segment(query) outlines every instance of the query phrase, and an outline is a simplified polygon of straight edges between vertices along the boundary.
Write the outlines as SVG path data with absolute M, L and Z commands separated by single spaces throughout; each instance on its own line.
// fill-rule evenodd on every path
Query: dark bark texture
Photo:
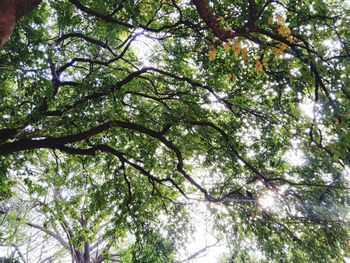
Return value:
M 0 48 L 8 41 L 14 29 L 16 23 L 19 19 L 27 14 L 35 8 L 40 4 L 42 0 L 0 0 Z

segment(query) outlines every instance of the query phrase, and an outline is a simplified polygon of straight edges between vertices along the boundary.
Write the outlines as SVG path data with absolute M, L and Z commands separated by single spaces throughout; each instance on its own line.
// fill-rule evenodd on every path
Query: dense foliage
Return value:
M 349 220 L 350 102 L 350 11 L 343 0 L 314 0 L 304 1 L 282 0 L 219 1 L 143 0 L 61 0 L 42 2 L 36 10 L 18 23 L 10 41 L 0 51 L 0 163 L 1 225 L 0 238 L 3 245 L 19 247 L 28 243 L 28 228 L 40 230 L 43 240 L 53 240 L 59 249 L 48 255 L 54 263 L 68 255 L 78 262 L 175 262 L 179 258 L 177 251 L 184 246 L 191 229 L 188 202 L 206 203 L 215 219 L 214 230 L 227 241 L 228 251 L 222 261 L 229 262 L 341 262 L 350 252 Z

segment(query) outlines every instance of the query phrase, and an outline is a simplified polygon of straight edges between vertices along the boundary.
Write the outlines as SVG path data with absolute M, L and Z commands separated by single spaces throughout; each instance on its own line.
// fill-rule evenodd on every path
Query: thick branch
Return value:
M 16 3 L 16 21 L 22 17 L 26 15 L 37 7 L 42 1 L 43 0 L 21 0 L 13 1 L 13 0 L 9 2 Z
M 195 5 L 198 12 L 201 17 L 207 25 L 212 31 L 214 35 L 220 39 L 222 41 L 226 41 L 240 35 L 242 35 L 237 32 L 234 32 L 234 31 L 230 29 L 226 29 L 222 28 L 218 20 L 214 15 L 207 1 L 208 0 L 193 0 L 194 5 Z
M 136 27 L 135 26 L 129 23 L 121 21 L 113 17 L 114 13 L 106 15 L 92 9 L 82 3 L 78 0 L 69 0 L 69 2 L 70 2 L 74 5 L 80 10 L 89 15 L 105 21 L 110 23 L 117 24 L 129 29 L 132 29 Z M 161 32 L 165 30 L 169 30 L 178 26 L 182 24 L 186 24 L 188 22 L 180 20 L 172 24 L 166 25 L 163 26 L 159 28 L 155 28 L 149 27 L 149 24 L 153 21 L 150 21 L 145 25 L 140 24 L 136 26 L 137 27 L 141 28 L 144 30 L 157 33 Z
M 86 131 L 71 135 L 67 136 L 59 137 L 50 137 L 45 139 L 37 140 L 24 139 L 16 141 L 11 143 L 7 143 L 0 145 L 0 155 L 6 155 L 18 151 L 34 149 L 45 148 L 49 148 L 54 149 L 59 148 L 67 144 L 77 142 L 86 139 L 104 131 L 112 127 L 110 122 L 98 126 Z
M 216 241 L 214 244 L 208 245 L 194 253 L 185 259 L 181 260 L 180 263 L 190 261 L 195 259 L 201 255 L 201 254 L 205 252 L 209 249 L 216 246 L 219 242 L 220 241 Z
M 40 4 L 42 0 L 0 0 L 0 48 L 7 42 L 10 37 L 12 33 L 16 23 L 19 19 L 27 14 L 35 8 Z

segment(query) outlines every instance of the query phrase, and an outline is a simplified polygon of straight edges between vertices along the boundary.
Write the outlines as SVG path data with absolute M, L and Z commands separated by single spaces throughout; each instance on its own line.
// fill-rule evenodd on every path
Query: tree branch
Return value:
M 231 29 L 226 29 L 222 28 L 218 20 L 214 15 L 212 10 L 209 5 L 207 0 L 193 0 L 193 2 L 200 16 L 204 21 L 208 27 L 212 30 L 213 34 L 217 37 L 222 41 L 226 41 L 230 39 L 232 39 L 237 36 L 241 36 L 245 35 L 244 33 L 236 31 L 236 32 Z
M 11 35 L 14 29 L 16 23 L 20 18 L 24 16 L 30 12 L 40 4 L 43 0 L 1 0 L 0 3 L 0 48 L 7 42 Z

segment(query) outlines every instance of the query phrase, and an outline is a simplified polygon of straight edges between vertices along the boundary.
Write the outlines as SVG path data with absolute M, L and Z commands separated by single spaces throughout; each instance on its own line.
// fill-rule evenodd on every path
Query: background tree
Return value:
M 24 175 L 40 165 L 46 169 L 42 176 L 54 185 L 53 169 L 73 169 L 77 179 L 85 183 L 88 177 L 81 163 L 81 157 L 98 170 L 92 173 L 107 180 L 121 167 L 125 174 L 117 184 L 107 183 L 103 191 L 121 191 L 119 195 L 106 196 L 111 204 L 119 203 L 131 196 L 130 203 L 138 211 L 145 211 L 143 222 L 156 222 L 158 209 L 171 210 L 174 201 L 195 199 L 207 202 L 216 219 L 215 227 L 226 235 L 232 252 L 232 261 L 239 262 L 258 256 L 261 262 L 324 262 L 343 259 L 349 252 L 348 214 L 349 110 L 349 10 L 344 1 L 319 0 L 299 2 L 291 1 L 171 1 L 44 1 L 35 12 L 19 23 L 11 39 L 0 52 L 0 82 L 0 118 L 1 192 L 4 199 L 8 197 L 15 182 L 9 174 L 24 168 Z M 137 230 L 137 226 L 126 225 L 127 230 L 139 234 L 139 240 L 154 248 L 159 234 Z M 147 58 L 138 44 L 143 39 L 151 48 L 152 53 Z M 92 195 L 90 201 L 99 209 L 109 209 L 98 202 L 100 197 Z M 136 262 L 140 249 L 136 244 L 131 255 Z M 25 179 L 28 186 L 36 182 L 35 176 Z M 62 162 L 53 161 L 50 152 L 60 156 Z M 301 155 L 298 165 L 290 161 Z M 60 176 L 67 176 L 70 172 L 59 172 Z M 133 210 L 124 210 L 130 217 Z M 309 107 L 308 115 L 301 109 Z M 115 220 L 118 228 L 124 224 Z M 77 195 L 85 193 L 81 188 Z
M 68 261 L 70 256 L 75 262 L 115 262 L 122 259 L 125 263 L 132 259 L 140 262 L 169 262 L 174 253 L 174 249 L 183 242 L 174 233 L 186 232 L 186 213 L 181 204 L 164 200 L 160 196 L 162 189 L 151 185 L 146 181 L 129 178 L 138 175 L 132 175 L 124 165 L 111 173 L 103 167 L 90 162 L 89 158 L 79 158 L 73 157 L 65 159 L 65 164 L 60 157 L 51 153 L 52 162 L 46 161 L 45 165 L 35 163 L 35 167 L 46 167 L 42 170 L 25 167 L 26 171 L 18 171 L 16 195 L 2 204 L 0 212 L 3 216 L 1 229 L 2 245 L 14 247 L 18 253 L 18 258 L 26 262 L 55 262 L 63 257 Z M 166 233 L 167 240 L 159 234 L 162 225 L 162 234 Z M 84 171 L 84 177 L 78 176 L 80 171 Z M 162 214 L 163 220 L 157 217 Z M 172 216 L 165 222 L 165 218 Z M 50 160 L 50 155 L 45 159 Z M 129 188 L 132 183 L 133 189 Z M 164 208 L 167 214 L 163 213 Z

